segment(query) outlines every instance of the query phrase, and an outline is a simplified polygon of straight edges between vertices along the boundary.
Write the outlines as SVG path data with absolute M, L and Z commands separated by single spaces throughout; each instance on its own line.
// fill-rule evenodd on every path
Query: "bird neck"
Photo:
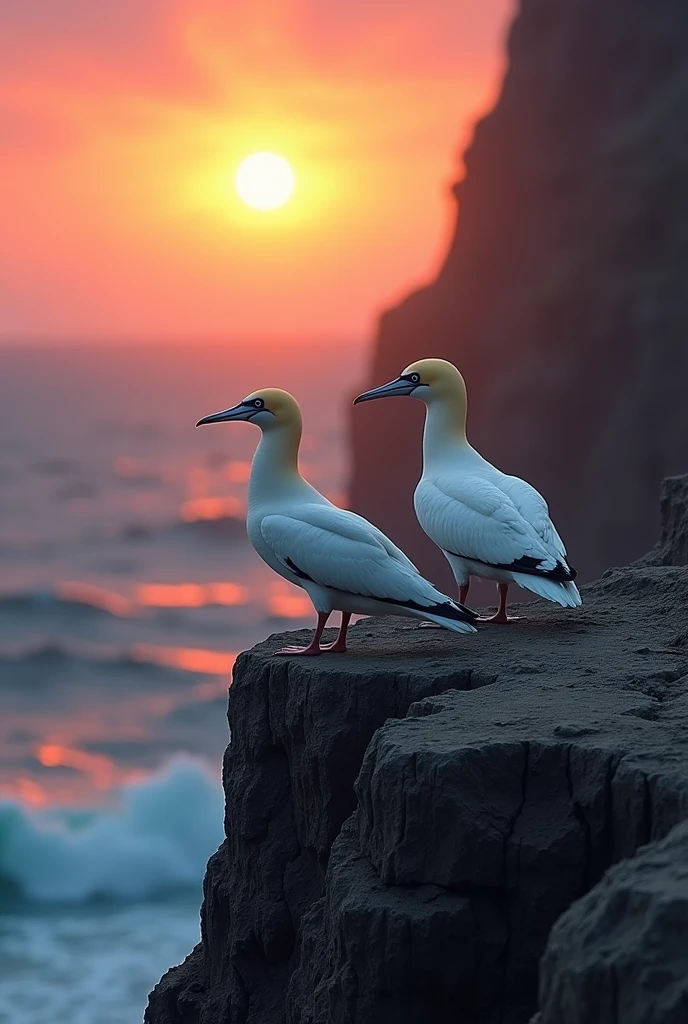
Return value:
M 271 428 L 264 431 L 253 458 L 249 484 L 249 504 L 259 501 L 270 493 L 292 486 L 296 482 L 303 481 L 298 468 L 298 455 L 301 436 L 301 423 L 295 423 Z
M 469 448 L 466 433 L 466 402 L 465 395 L 458 394 L 433 398 L 427 405 L 423 441 L 424 462 L 427 464 L 451 450 L 455 451 L 457 446 Z

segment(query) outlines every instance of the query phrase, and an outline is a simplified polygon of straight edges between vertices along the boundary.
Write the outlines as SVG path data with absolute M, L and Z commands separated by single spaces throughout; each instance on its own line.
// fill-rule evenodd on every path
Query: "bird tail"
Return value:
M 582 598 L 574 582 L 557 582 L 540 576 L 518 573 L 514 573 L 513 578 L 516 583 L 523 588 L 529 590 L 541 597 L 565 607 L 573 608 L 582 605 Z
M 478 631 L 472 623 L 478 618 L 478 614 L 465 606 L 448 600 L 426 607 L 419 607 L 413 610 L 417 617 L 433 622 L 450 630 L 460 633 L 473 633 Z

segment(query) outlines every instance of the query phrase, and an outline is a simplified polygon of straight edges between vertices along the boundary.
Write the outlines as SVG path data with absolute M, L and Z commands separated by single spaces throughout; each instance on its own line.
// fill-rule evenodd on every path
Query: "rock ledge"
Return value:
M 542 1024 L 579 1024 L 589 1020 L 673 1024 L 688 998 L 688 948 L 682 923 L 686 829 L 676 828 L 688 815 L 688 567 L 666 564 L 666 542 L 661 557 L 609 572 L 584 590 L 584 606 L 573 613 L 539 603 L 524 607 L 524 620 L 511 627 L 484 627 L 474 638 L 421 630 L 396 620 L 362 621 L 352 631 L 351 654 L 304 661 L 272 658 L 285 637 L 273 637 L 238 659 L 228 708 L 232 739 L 224 761 L 227 840 L 207 865 L 201 941 L 184 964 L 168 972 L 151 995 L 146 1024 L 415 1024 L 419 1021 L 524 1024 L 537 1009 L 538 962 L 546 948 L 541 984 Z M 606 1017 L 589 992 L 604 963 L 603 992 L 614 993 L 614 978 L 633 974 L 633 962 L 645 971 L 623 1013 Z M 685 483 L 668 486 L 664 520 L 686 529 L 670 495 L 685 494 Z M 657 994 L 666 981 L 666 1015 L 637 1015 Z M 615 939 L 619 906 L 648 908 L 630 914 Z M 651 935 L 661 956 L 645 949 L 644 935 Z

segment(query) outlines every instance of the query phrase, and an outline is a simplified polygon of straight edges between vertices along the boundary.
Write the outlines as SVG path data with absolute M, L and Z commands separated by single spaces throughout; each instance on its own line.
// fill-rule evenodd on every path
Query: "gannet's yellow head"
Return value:
M 354 401 L 354 405 L 379 398 L 399 396 L 412 396 L 420 399 L 429 405 L 436 399 L 452 401 L 465 407 L 466 399 L 466 391 L 464 379 L 458 369 L 450 362 L 437 358 L 426 358 L 415 362 L 406 367 L 397 379 L 360 395 Z
M 300 408 L 295 398 L 286 391 L 275 388 L 263 388 L 252 393 L 236 406 L 204 417 L 197 422 L 196 426 L 212 423 L 235 421 L 249 421 L 255 423 L 264 431 L 278 427 L 289 428 L 300 433 L 301 427 L 301 415 Z

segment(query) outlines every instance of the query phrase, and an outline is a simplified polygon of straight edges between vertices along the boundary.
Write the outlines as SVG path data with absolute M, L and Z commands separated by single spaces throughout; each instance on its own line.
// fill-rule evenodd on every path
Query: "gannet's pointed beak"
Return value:
M 363 393 L 357 396 L 354 400 L 353 405 L 381 398 L 399 396 L 409 396 L 419 385 L 419 381 L 402 376 L 379 387 Z
M 250 420 L 252 416 L 261 411 L 261 409 L 255 407 L 253 403 L 242 403 L 229 409 L 211 414 L 200 419 L 196 424 L 197 427 L 205 424 L 209 424 L 230 421 Z

